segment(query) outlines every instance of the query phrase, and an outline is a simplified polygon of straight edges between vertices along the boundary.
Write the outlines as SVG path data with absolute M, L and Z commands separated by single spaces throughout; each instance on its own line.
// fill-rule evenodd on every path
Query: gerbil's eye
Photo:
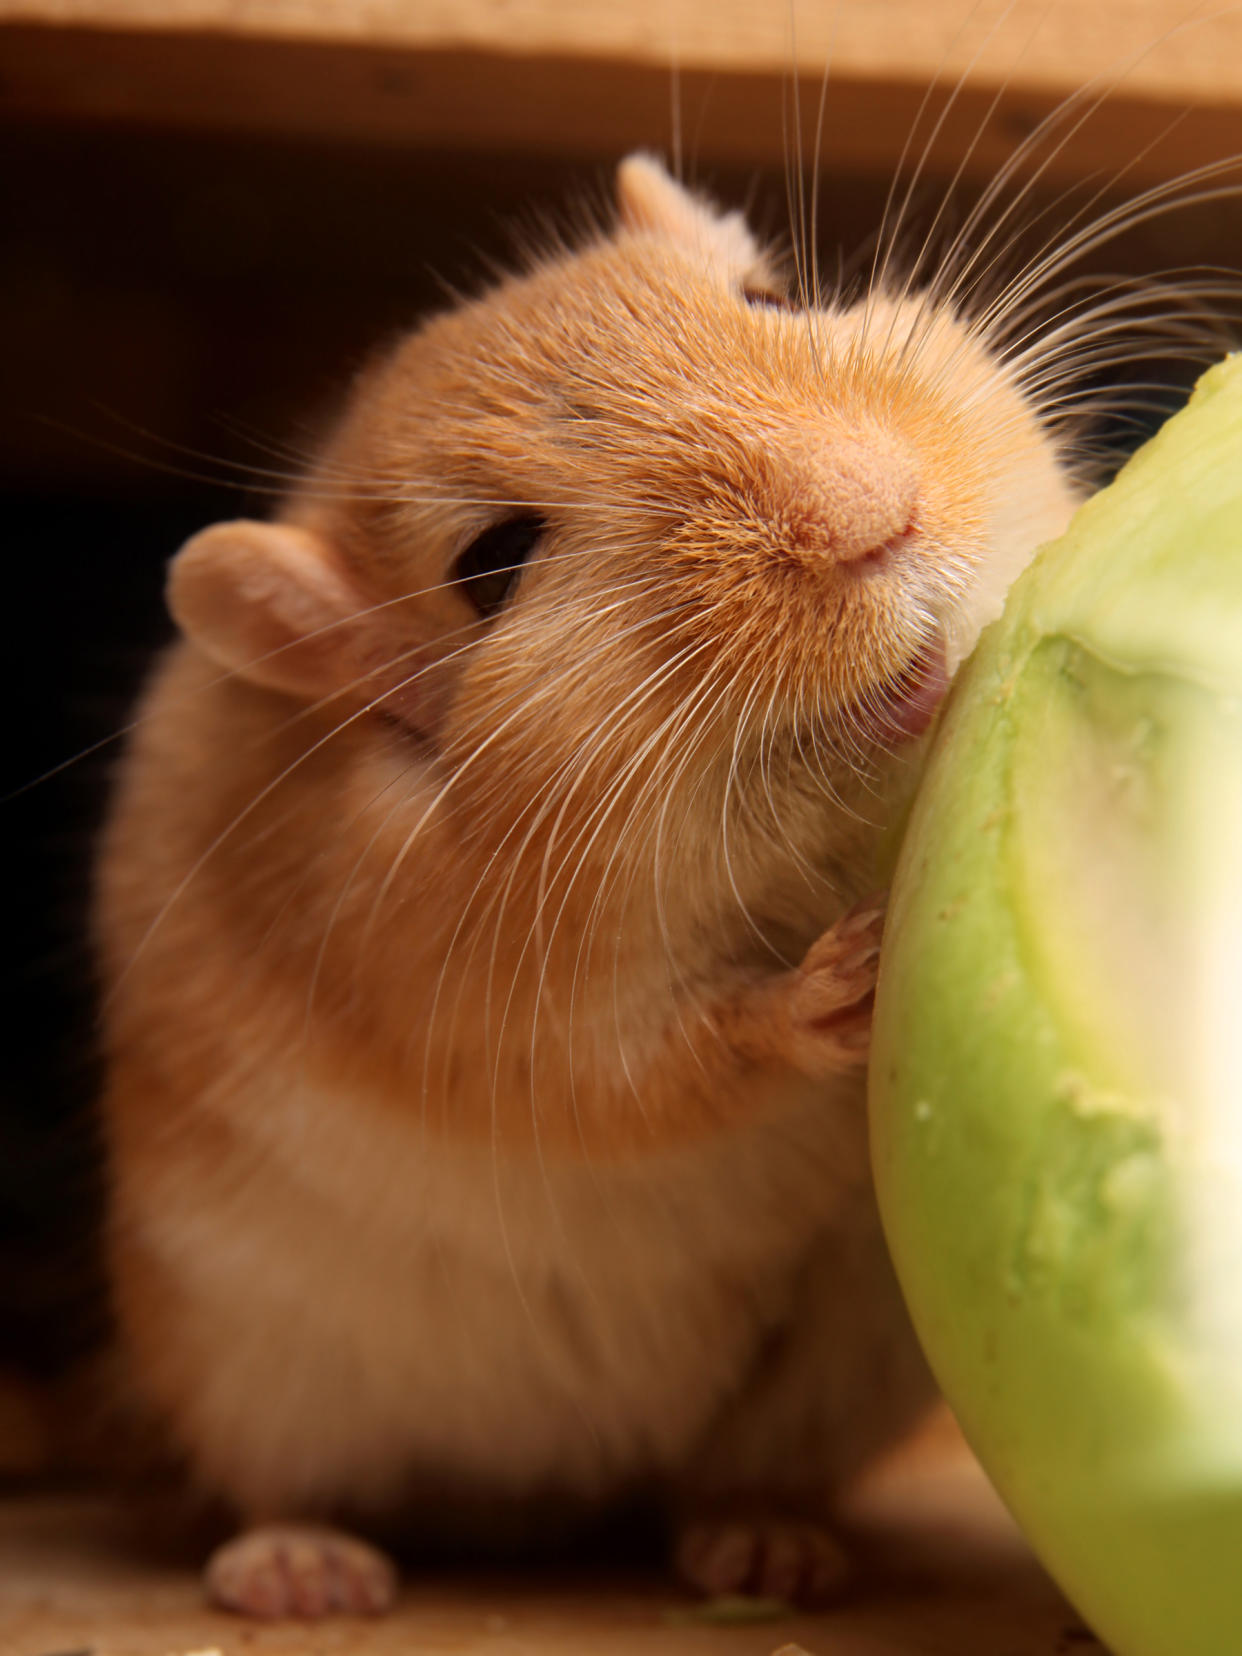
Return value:
M 495 613 L 511 594 L 521 567 L 539 540 L 545 528 L 544 519 L 534 514 L 527 513 L 509 517 L 491 526 L 476 537 L 457 558 L 453 567 L 454 579 L 461 584 L 480 616 L 486 617 Z
M 801 308 L 794 298 L 787 294 L 775 290 L 748 285 L 741 288 L 741 295 L 750 306 L 782 309 L 792 311 Z

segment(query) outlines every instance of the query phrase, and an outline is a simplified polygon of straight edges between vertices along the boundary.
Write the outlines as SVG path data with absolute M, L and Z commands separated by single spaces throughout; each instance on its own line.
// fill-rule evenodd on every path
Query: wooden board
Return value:
M 751 0 L 621 0 L 598 6 L 575 0 L 19 0 L 0 0 L 0 112 L 10 117 L 101 120 L 581 155 L 612 154 L 637 145 L 679 149 L 700 160 L 779 161 L 792 147 L 819 152 L 825 167 L 890 173 L 916 125 L 915 153 L 928 146 L 932 166 L 991 175 L 1066 95 L 1086 93 L 1045 158 L 1047 178 L 1127 168 L 1130 181 L 1164 177 L 1229 155 L 1242 141 L 1242 9 L 1197 7 L 1192 0 L 979 0 L 843 0 L 757 5 Z M 829 90 L 820 127 L 819 101 L 826 75 Z M 1098 97 L 1104 108 L 1082 120 Z
M 1236 101 L 1241 93 L 1242 19 L 1235 8 L 1198 6 L 1191 0 L 1034 0 L 1016 6 L 1004 0 L 843 0 L 756 5 L 753 0 L 621 0 L 609 5 L 582 4 L 582 0 L 0 0 L 0 20 L 72 27 L 395 46 L 424 51 L 489 50 L 516 56 L 559 56 L 727 71 L 745 69 L 785 76 L 793 63 L 854 78 L 952 82 L 964 72 L 982 86 L 1009 80 L 1058 92 L 1096 76 L 1125 78 L 1134 93 Z
M 48 1656 L 71 1652 L 105 1656 L 392 1656 L 453 1653 L 457 1656 L 765 1656 L 792 1642 L 813 1656 L 1088 1656 L 1102 1649 L 1052 1588 L 964 1449 L 941 1433 L 932 1445 L 901 1457 L 872 1476 L 853 1504 L 852 1517 L 867 1571 L 851 1599 L 829 1613 L 721 1627 L 686 1618 L 693 1606 L 664 1580 L 648 1577 L 482 1579 L 466 1575 L 410 1582 L 396 1615 L 373 1624 L 337 1619 L 317 1626 L 258 1626 L 203 1609 L 191 1563 L 155 1559 L 132 1514 L 112 1497 L 27 1494 L 0 1502 L 0 1651 L 5 1656 Z

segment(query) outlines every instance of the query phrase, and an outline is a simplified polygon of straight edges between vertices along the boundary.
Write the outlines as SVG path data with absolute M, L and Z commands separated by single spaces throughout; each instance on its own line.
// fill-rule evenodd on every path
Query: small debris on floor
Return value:
M 78 1647 L 73 1649 L 50 1652 L 40 1652 L 37 1656 L 106 1656 L 106 1653 L 91 1647 Z M 225 1656 L 220 1647 L 191 1649 L 165 1652 L 165 1656 Z
M 742 1595 L 720 1595 L 697 1604 L 667 1609 L 662 1617 L 666 1624 L 676 1626 L 696 1625 L 739 1626 L 753 1625 L 788 1618 L 794 1614 L 792 1606 L 786 1600 Z

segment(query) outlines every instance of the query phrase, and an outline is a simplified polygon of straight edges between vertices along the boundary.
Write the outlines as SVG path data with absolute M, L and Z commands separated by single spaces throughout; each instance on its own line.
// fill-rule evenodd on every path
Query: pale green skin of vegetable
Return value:
M 1234 1656 L 1242 1651 L 1242 355 L 1209 370 L 1189 403 L 1034 561 L 959 677 L 935 739 L 895 872 L 877 999 L 871 1069 L 873 1151 L 881 1208 L 899 1276 L 928 1358 L 982 1462 L 1056 1580 L 1117 1656 Z

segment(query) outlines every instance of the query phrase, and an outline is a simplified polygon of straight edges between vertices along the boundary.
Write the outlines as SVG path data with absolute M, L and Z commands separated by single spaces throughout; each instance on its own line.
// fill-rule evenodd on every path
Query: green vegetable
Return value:
M 1207 372 L 1190 402 L 1036 560 L 958 678 L 935 743 L 896 868 L 877 1002 L 871 1071 L 873 1150 L 881 1207 L 898 1271 L 927 1354 L 976 1451 L 1053 1575 L 1118 1656 L 1229 1656 L 1242 1651 L 1242 355 Z
M 681 1626 L 702 1625 L 725 1626 L 744 1626 L 767 1623 L 791 1617 L 794 1609 L 783 1599 L 727 1594 L 707 1599 L 693 1605 L 670 1608 L 664 1612 L 662 1619 L 669 1625 Z

